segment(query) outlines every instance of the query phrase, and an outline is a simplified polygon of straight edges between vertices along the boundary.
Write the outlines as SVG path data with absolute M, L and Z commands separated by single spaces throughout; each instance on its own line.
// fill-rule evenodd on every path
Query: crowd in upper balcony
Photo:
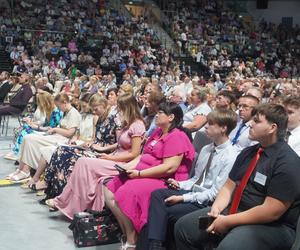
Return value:
M 164 21 L 170 33 L 177 43 L 178 49 L 182 53 L 191 53 L 194 57 L 196 61 L 209 68 L 212 74 L 219 69 L 225 69 L 232 68 L 239 73 L 244 71 L 248 77 L 260 75 L 270 75 L 278 77 L 295 77 L 299 76 L 300 63 L 299 59 L 300 49 L 300 29 L 298 24 L 291 27 L 281 24 L 277 25 L 266 21 L 262 19 L 256 24 L 249 15 L 242 16 L 234 12 L 226 6 L 224 2 L 216 0 L 210 1 L 205 0 L 201 1 L 189 0 L 191 1 L 168 1 L 168 7 L 164 11 L 166 17 Z

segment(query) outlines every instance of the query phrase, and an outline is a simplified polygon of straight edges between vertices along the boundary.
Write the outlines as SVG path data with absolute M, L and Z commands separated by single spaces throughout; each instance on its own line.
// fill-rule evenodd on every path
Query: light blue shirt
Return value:
M 249 139 L 250 121 L 249 121 L 245 123 L 245 125 L 240 132 L 240 136 L 239 136 L 235 145 L 234 145 L 240 153 L 241 149 L 242 150 L 247 147 L 252 146 L 258 143 L 259 142 L 255 141 Z M 237 124 L 236 128 L 230 133 L 229 137 L 231 141 L 232 141 L 236 134 L 240 126 L 243 122 L 244 121 L 240 119 Z
M 190 190 L 192 191 L 183 195 L 184 202 L 197 202 L 200 204 L 205 204 L 210 201 L 213 201 L 221 188 L 225 183 L 228 177 L 228 175 L 233 165 L 238 154 L 238 152 L 234 146 L 232 146 L 231 141 L 229 140 L 224 143 L 220 145 L 215 147 L 214 144 L 212 143 L 206 146 L 201 150 L 196 163 L 195 168 L 195 176 L 185 181 L 179 182 L 180 189 L 186 190 Z M 209 158 L 211 151 L 215 148 L 215 152 L 212 159 L 211 165 L 205 177 L 202 182 L 198 185 L 195 184 L 201 175 L 205 168 Z

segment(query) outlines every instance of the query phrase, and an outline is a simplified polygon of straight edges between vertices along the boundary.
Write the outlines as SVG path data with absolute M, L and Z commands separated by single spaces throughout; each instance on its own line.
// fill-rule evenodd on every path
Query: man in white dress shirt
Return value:
M 259 100 L 255 97 L 251 95 L 245 95 L 241 97 L 240 96 L 238 107 L 239 120 L 235 129 L 230 133 L 229 137 L 233 145 L 240 151 L 245 148 L 249 146 L 251 146 L 257 143 L 256 141 L 253 141 L 248 138 L 250 126 L 250 121 L 252 117 L 252 112 L 253 108 L 259 104 Z
M 167 179 L 169 189 L 160 189 L 153 192 L 151 196 L 151 202 L 149 210 L 148 223 L 148 245 L 150 241 L 150 249 L 165 249 L 163 246 L 166 237 L 168 222 L 174 223 L 182 216 L 211 204 L 214 200 L 218 192 L 225 182 L 232 167 L 238 153 L 235 147 L 231 143 L 228 137 L 229 134 L 236 125 L 237 117 L 233 110 L 219 109 L 211 112 L 207 115 L 206 134 L 214 142 L 202 148 L 196 162 L 195 171 L 195 176 L 185 181 L 177 181 L 173 179 Z
M 291 96 L 286 99 L 285 99 L 283 103 L 286 110 L 288 114 L 288 123 L 287 142 L 294 151 L 300 156 L 300 97 L 296 96 Z

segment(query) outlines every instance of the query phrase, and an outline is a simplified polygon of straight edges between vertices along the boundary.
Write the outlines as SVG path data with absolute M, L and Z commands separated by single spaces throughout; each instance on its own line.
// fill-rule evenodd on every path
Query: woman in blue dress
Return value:
M 58 126 L 63 115 L 63 114 L 55 105 L 53 96 L 47 92 L 42 91 L 37 94 L 37 108 L 32 119 L 31 117 L 27 117 L 23 119 L 24 124 L 20 127 L 16 133 L 16 137 L 12 153 L 7 154 L 5 157 L 6 159 L 17 160 L 19 153 L 22 142 L 23 144 L 24 136 L 26 135 L 34 133 L 38 131 L 46 132 L 49 128 L 53 128 Z

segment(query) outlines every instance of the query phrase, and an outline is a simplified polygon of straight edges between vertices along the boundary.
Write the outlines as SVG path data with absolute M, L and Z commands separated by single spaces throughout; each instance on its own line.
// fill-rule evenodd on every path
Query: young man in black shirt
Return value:
M 295 239 L 295 230 L 300 209 L 300 159 L 284 140 L 286 132 L 288 117 L 286 112 L 282 106 L 274 104 L 261 104 L 254 109 L 254 117 L 250 126 L 249 138 L 260 143 L 245 149 L 238 156 L 227 181 L 220 191 L 212 207 L 202 209 L 189 214 L 181 218 L 175 225 L 175 237 L 178 250 L 193 249 L 203 249 L 207 241 L 217 235 L 221 240 L 216 250 L 253 250 L 290 249 Z M 208 215 L 215 218 L 213 223 L 205 230 L 198 229 L 198 217 Z

